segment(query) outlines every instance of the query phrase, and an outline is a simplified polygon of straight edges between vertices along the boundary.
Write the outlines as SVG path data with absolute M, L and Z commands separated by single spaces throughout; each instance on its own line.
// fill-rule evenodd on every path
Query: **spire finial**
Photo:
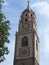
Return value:
M 28 4 L 27 8 L 29 9 L 29 0 L 28 0 Z

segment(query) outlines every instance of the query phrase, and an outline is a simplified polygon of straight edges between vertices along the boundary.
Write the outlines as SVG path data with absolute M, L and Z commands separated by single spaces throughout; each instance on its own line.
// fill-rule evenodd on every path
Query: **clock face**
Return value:
M 25 47 L 19 49 L 19 57 L 25 57 L 30 55 L 30 48 L 28 47 L 23 48 Z
M 29 28 L 29 24 L 25 23 L 23 26 L 24 29 L 28 29 Z
M 23 55 L 27 54 L 27 50 L 23 49 L 25 50 L 22 50 L 22 55 Z

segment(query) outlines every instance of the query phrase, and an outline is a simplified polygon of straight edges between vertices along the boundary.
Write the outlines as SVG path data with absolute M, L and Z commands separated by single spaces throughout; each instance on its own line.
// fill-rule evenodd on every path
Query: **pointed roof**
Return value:
M 29 11 L 33 13 L 34 14 L 35 14 L 32 10 L 29 5 L 29 0 L 28 3 L 27 7 L 23 12 L 23 13 L 27 11 Z
M 29 0 L 28 2 L 27 9 L 29 9 Z

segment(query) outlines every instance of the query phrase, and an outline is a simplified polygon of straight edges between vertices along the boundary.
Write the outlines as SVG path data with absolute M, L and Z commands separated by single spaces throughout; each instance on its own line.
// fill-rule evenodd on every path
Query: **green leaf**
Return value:
M 5 0 L 0 0 L 0 62 L 2 62 L 6 59 L 5 56 L 6 54 L 7 56 L 9 52 L 8 47 L 5 46 L 5 43 L 9 43 L 10 42 L 8 38 L 10 34 L 9 32 L 10 28 L 9 24 L 10 24 L 9 20 L 6 20 L 6 18 L 4 14 L 3 12 L 2 14 L 2 4 L 4 1 Z

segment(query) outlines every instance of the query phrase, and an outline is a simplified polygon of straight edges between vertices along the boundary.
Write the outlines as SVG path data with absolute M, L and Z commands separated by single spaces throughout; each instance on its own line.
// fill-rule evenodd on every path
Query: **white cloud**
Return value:
M 47 26 L 44 31 L 44 50 L 45 56 L 48 56 L 49 54 L 49 26 Z
M 32 8 L 36 8 L 36 11 L 41 14 L 47 17 L 49 17 L 49 3 L 44 1 L 40 2 L 35 2 L 32 6 Z
M 40 2 L 36 2 L 32 5 L 32 9 L 33 8 L 37 11 L 35 12 L 40 14 L 40 15 L 45 17 L 47 19 L 42 20 L 41 24 L 44 20 L 44 25 L 41 25 L 39 28 L 40 39 L 41 37 L 42 39 L 41 47 L 42 45 L 42 48 L 43 46 L 42 51 L 47 58 L 49 55 L 49 22 L 48 24 L 49 20 L 48 22 L 49 18 L 49 3 L 44 1 Z M 46 23 L 47 21 L 47 25 Z M 41 17 L 41 19 L 42 19 L 42 18 Z
M 6 0 L 4 0 L 4 5 L 8 6 L 7 5 L 7 4 Z
M 45 25 L 47 26 L 42 27 L 42 24 L 40 28 L 39 26 L 39 32 L 40 38 L 40 42 L 41 48 L 40 46 L 41 50 L 41 54 L 42 52 L 44 54 L 46 58 L 49 57 L 49 24 Z
M 45 56 L 48 56 L 49 55 L 49 24 L 46 24 L 46 26 L 45 26 L 45 23 L 44 26 L 42 27 L 42 25 L 41 25 L 40 29 L 39 29 L 40 31 L 39 31 L 39 34 L 40 34 L 42 41 L 41 45 L 44 45 L 42 46 L 43 48 L 42 51 L 44 53 Z M 38 13 L 46 18 L 48 18 L 49 21 L 49 3 L 43 1 L 43 2 L 36 2 L 32 4 L 32 8 L 35 8 L 36 11 L 36 13 Z M 45 19 L 44 20 L 46 22 Z M 47 21 L 48 22 L 48 21 Z M 43 30 L 43 31 L 42 30 Z M 42 31 L 42 32 L 41 32 Z

